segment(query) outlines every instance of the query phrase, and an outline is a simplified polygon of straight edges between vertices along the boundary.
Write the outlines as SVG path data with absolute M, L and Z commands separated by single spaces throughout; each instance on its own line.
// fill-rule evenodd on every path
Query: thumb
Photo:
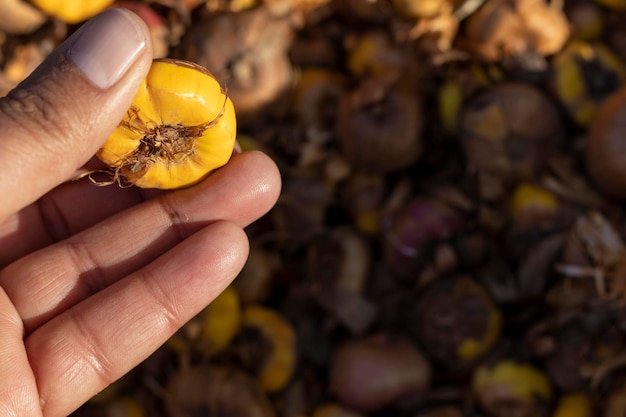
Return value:
M 0 221 L 36 200 L 48 191 L 68 178 L 93 155 L 122 119 L 151 64 L 152 52 L 148 29 L 139 17 L 124 9 L 111 9 L 89 21 L 52 53 L 27 79 L 0 101 L 0 197 Z

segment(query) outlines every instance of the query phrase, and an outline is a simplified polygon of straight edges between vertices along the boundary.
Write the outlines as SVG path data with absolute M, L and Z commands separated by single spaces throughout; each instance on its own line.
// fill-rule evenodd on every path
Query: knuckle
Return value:
M 30 121 L 46 126 L 54 124 L 57 117 L 57 112 L 53 103 L 48 98 L 49 94 L 40 91 L 34 92 L 31 88 L 25 87 L 23 88 L 18 88 L 9 93 L 3 101 L 0 107 L 0 111 L 13 118 L 18 117 L 22 117 L 26 118 Z
M 42 145 L 48 144 L 51 136 L 57 139 L 64 139 L 71 133 L 71 129 L 66 128 L 72 124 L 67 119 L 71 115 L 62 113 L 64 106 L 57 102 L 57 98 L 62 97 L 56 90 L 57 86 L 51 86 L 47 83 L 39 83 L 35 86 L 22 86 L 12 91 L 0 101 L 0 117 L 17 124 L 18 128 L 31 133 L 31 138 L 36 139 L 42 137 L 41 133 L 45 132 L 44 139 Z

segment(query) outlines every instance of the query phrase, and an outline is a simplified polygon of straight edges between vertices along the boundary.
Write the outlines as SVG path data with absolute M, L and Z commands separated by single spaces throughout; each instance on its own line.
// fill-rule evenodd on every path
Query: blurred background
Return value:
M 268 153 L 280 167 L 284 184 L 279 202 L 271 212 L 247 229 L 251 242 L 251 257 L 233 285 L 135 370 L 80 408 L 73 416 L 134 417 L 379 417 L 622 417 L 626 415 L 626 309 L 626 227 L 623 200 L 626 196 L 626 16 L 626 0 L 155 0 L 151 1 L 71 0 L 0 0 L 0 93 L 5 95 L 85 20 L 108 7 L 126 7 L 138 13 L 151 28 L 156 56 L 186 59 L 207 67 L 225 87 L 238 112 L 238 139 L 244 150 L 257 149 Z

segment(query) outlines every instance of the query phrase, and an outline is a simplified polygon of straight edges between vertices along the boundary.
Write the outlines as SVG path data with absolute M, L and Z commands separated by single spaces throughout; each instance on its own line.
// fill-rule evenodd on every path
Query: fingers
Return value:
M 96 187 L 86 181 L 72 181 L 59 186 L 38 200 L 0 223 L 0 269 L 23 256 L 29 253 L 64 239 L 71 235 L 83 230 L 104 219 L 124 209 L 142 202 L 142 195 L 135 188 L 103 187 Z
M 265 154 L 258 152 L 247 152 L 234 155 L 229 163 L 215 172 L 199 185 L 175 192 L 177 200 L 183 198 L 195 202 L 194 211 L 211 209 L 215 219 L 225 219 L 245 227 L 269 209 L 268 202 L 274 203 L 280 190 L 280 175 L 274 162 Z M 166 194 L 158 190 L 144 190 L 136 187 L 120 189 L 116 186 L 104 187 L 96 187 L 86 182 L 75 182 L 66 184 L 43 198 L 41 210 L 47 230 L 54 230 L 54 239 L 58 241 L 77 233 L 111 216 L 140 202 Z M 211 199 L 210 206 L 206 199 Z
M 219 220 L 226 220 L 243 227 L 260 217 L 272 207 L 278 197 L 280 180 L 277 168 L 267 156 L 257 152 L 235 155 L 229 164 L 216 172 L 197 186 L 160 196 L 133 207 L 59 243 L 24 257 L 0 271 L 0 284 L 10 297 L 23 320 L 28 334 L 53 317 L 123 277 L 132 273 L 174 246 L 206 225 Z
M 55 242 L 62 240 L 87 228 L 118 212 L 133 206 L 147 199 L 162 194 L 134 187 L 121 189 L 117 186 L 97 187 L 85 180 L 63 184 L 41 198 L 38 202 L 27 207 L 20 212 L 8 218 L 4 223 L 0 222 L 0 269 L 22 256 Z M 207 180 L 211 184 L 219 178 L 228 178 L 229 182 L 224 185 L 237 193 L 236 200 L 243 201 L 251 193 L 261 192 L 275 194 L 280 187 L 280 177 L 274 162 L 265 155 L 257 152 L 248 152 L 234 155 L 231 162 L 216 173 Z M 246 225 L 258 216 L 255 212 L 257 204 L 251 201 L 245 210 L 253 209 L 246 219 L 242 219 Z M 222 219 L 235 220 L 228 217 Z
M 0 340 L 2 340 L 2 353 L 0 357 L 0 398 L 0 416 L 30 416 L 37 417 L 42 415 L 39 406 L 39 395 L 36 381 L 32 375 L 23 341 L 23 328 L 21 320 L 4 291 L 0 287 Z
M 240 228 L 230 223 L 218 222 L 203 229 L 149 265 L 71 308 L 41 327 L 26 339 L 26 348 L 38 383 L 45 416 L 64 416 L 143 360 L 189 319 L 196 314 L 225 288 L 242 268 L 248 253 L 247 238 Z
M 0 124 L 2 131 L 0 138 L 0 165 L 6 175 L 0 176 L 0 194 L 7 197 L 0 206 L 0 223 L 10 215 L 36 200 L 43 194 L 68 178 L 93 155 L 123 117 L 151 64 L 152 53 L 148 30 L 140 18 L 127 11 L 111 9 L 88 22 L 57 49 L 33 74 L 6 97 L 0 99 Z

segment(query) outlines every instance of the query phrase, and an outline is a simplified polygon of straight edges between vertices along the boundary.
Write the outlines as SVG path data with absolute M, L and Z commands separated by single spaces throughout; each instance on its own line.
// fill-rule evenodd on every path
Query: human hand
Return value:
M 224 289 L 242 268 L 248 253 L 248 240 L 242 229 L 268 211 L 277 199 L 281 181 L 275 165 L 267 156 L 257 152 L 235 154 L 228 164 L 194 187 L 167 193 L 148 192 L 137 188 L 95 187 L 86 180 L 66 182 L 90 159 L 124 115 L 151 64 L 152 54 L 148 31 L 140 19 L 126 11 L 110 10 L 93 19 L 55 51 L 24 83 L 0 101 L 0 315 L 0 416 L 65 416 L 147 357 Z

